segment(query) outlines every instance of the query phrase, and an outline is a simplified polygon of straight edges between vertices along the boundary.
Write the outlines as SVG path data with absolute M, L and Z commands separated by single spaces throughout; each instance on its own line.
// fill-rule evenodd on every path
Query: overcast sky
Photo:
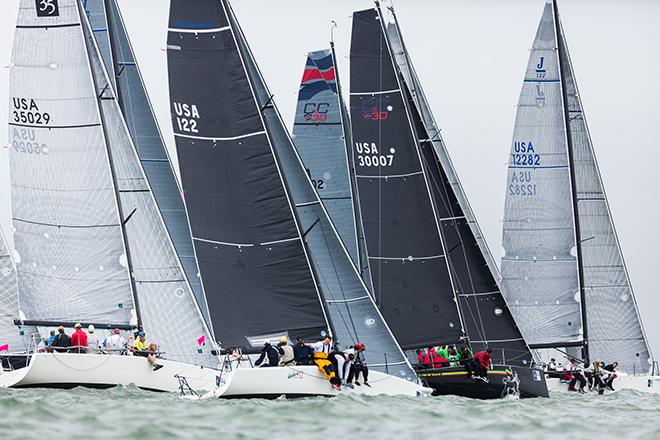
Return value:
M 562 0 L 559 7 L 597 157 L 635 293 L 656 359 L 660 357 L 660 299 L 658 286 L 658 224 L 660 176 L 660 105 L 660 0 Z M 529 52 L 545 0 L 394 0 L 405 41 L 470 202 L 498 263 L 501 256 L 501 232 L 508 159 L 517 101 Z M 282 114 L 291 126 L 298 87 L 307 51 L 328 47 L 331 20 L 338 22 L 335 38 L 344 90 L 348 91 L 348 54 L 352 11 L 373 6 L 369 0 L 334 0 L 327 2 L 304 0 L 235 0 L 233 6 Z M 166 141 L 174 156 L 174 144 L 169 116 L 165 44 L 169 0 L 120 0 L 122 11 Z M 9 65 L 18 0 L 3 0 L 3 12 L 0 16 L 0 103 L 0 137 L 0 145 L 7 143 L 7 121 Z M 8 165 L 9 148 L 0 148 L 0 225 L 8 236 L 11 222 Z

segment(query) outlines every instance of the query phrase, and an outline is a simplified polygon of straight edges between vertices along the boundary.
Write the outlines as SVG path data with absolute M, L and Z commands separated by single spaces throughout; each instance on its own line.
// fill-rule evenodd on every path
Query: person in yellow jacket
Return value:
M 324 352 L 315 352 L 314 355 L 314 362 L 322 373 L 326 379 L 328 379 L 332 386 L 337 390 L 341 390 L 341 381 L 337 375 L 335 368 L 333 364 L 329 359 L 329 354 Z

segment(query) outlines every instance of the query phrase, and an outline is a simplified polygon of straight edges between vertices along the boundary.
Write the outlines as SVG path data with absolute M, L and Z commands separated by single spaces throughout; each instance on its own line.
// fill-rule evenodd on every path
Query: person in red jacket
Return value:
M 74 325 L 75 331 L 71 336 L 70 352 L 79 353 L 85 353 L 87 345 L 87 334 L 82 330 L 82 326 L 79 322 Z
M 487 381 L 487 373 L 492 357 L 492 349 L 487 347 L 487 350 L 474 354 L 474 357 L 477 361 L 478 372 L 478 376 L 486 381 Z
M 444 356 L 440 355 L 436 352 L 435 348 L 431 347 L 429 347 L 428 351 L 430 355 L 430 363 L 432 364 L 432 368 L 440 368 L 444 366 L 448 366 L 449 365 L 449 361 Z

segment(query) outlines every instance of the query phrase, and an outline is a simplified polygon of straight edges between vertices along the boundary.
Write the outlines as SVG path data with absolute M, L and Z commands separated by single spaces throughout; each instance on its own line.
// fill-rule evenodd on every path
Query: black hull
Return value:
M 453 395 L 486 400 L 503 398 L 510 394 L 521 398 L 542 397 L 548 397 L 548 392 L 543 373 L 539 370 L 529 368 L 495 365 L 488 373 L 488 383 L 478 379 L 472 379 L 468 376 L 463 367 L 451 367 L 418 371 L 418 375 L 425 385 L 433 389 L 433 396 L 446 395 Z

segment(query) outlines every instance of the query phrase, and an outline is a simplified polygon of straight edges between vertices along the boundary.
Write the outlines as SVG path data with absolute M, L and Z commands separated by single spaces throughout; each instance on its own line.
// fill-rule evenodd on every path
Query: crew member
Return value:
M 258 359 L 256 360 L 255 365 L 265 367 L 274 367 L 278 366 L 279 360 L 279 353 L 277 349 L 273 347 L 269 341 L 266 341 Z M 267 358 L 268 362 L 262 365 L 263 361 Z
M 85 353 L 87 346 L 87 335 L 82 329 L 81 323 L 76 323 L 74 327 L 75 329 L 74 333 L 71 335 L 70 342 L 71 347 L 69 350 L 70 352 L 81 353 Z

